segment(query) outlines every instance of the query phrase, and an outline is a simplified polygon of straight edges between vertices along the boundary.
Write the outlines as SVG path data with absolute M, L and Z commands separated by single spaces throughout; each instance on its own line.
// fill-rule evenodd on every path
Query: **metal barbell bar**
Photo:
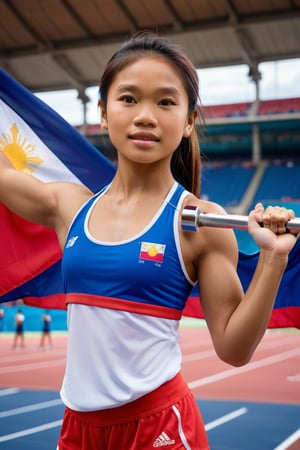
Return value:
M 199 207 L 195 206 L 187 205 L 183 210 L 181 220 L 181 225 L 183 230 L 190 231 L 197 231 L 200 227 L 204 226 L 222 228 L 232 228 L 248 230 L 248 216 L 242 215 L 237 215 L 229 214 L 225 215 L 209 213 L 203 213 Z M 296 218 L 291 220 L 286 223 L 286 227 L 287 231 L 293 230 L 300 231 L 300 218 Z

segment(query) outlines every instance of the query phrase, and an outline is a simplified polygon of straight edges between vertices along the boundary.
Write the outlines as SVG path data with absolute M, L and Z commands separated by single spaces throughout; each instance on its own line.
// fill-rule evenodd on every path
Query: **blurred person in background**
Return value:
M 0 331 L 1 333 L 4 329 L 4 309 L 0 309 Z
M 52 319 L 50 314 L 48 310 L 46 310 L 42 316 L 42 333 L 41 338 L 40 347 L 45 348 L 51 348 L 52 346 L 51 326 L 51 321 Z M 47 340 L 48 347 L 45 347 L 45 346 Z
M 21 348 L 25 348 L 24 335 L 24 326 L 25 316 L 22 311 L 23 310 L 19 309 L 16 314 L 15 317 L 15 335 L 13 344 L 13 348 L 16 349 L 18 345 L 19 343 Z

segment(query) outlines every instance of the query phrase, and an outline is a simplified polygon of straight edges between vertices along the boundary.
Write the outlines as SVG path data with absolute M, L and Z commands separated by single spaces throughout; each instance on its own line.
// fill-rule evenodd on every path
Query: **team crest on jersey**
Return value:
M 167 246 L 162 244 L 156 243 L 142 242 L 141 245 L 139 258 L 142 260 L 146 260 L 161 263 L 163 263 L 164 255 L 166 247 Z

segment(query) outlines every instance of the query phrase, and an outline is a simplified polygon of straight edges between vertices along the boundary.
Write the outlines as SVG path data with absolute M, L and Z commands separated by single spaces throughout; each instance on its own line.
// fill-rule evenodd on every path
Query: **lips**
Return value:
M 159 140 L 159 139 L 155 134 L 147 132 L 137 132 L 139 133 L 134 133 L 129 136 L 130 140 L 141 141 L 158 142 Z

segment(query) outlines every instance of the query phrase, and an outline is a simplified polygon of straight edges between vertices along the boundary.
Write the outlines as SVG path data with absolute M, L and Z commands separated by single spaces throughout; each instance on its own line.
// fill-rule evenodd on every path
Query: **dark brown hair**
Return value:
M 192 115 L 197 109 L 200 113 L 199 85 L 198 76 L 195 67 L 178 46 L 165 39 L 147 31 L 140 31 L 122 45 L 120 49 L 111 57 L 101 78 L 99 93 L 101 99 L 106 107 L 108 92 L 111 85 L 116 75 L 127 65 L 133 62 L 143 56 L 145 52 L 155 53 L 162 56 L 172 64 L 182 80 L 188 96 L 188 114 Z M 195 126 L 189 138 L 183 138 L 174 153 L 171 160 L 171 168 L 174 178 L 188 190 L 198 197 L 200 193 L 200 175 L 201 165 L 200 150 L 197 133 Z

